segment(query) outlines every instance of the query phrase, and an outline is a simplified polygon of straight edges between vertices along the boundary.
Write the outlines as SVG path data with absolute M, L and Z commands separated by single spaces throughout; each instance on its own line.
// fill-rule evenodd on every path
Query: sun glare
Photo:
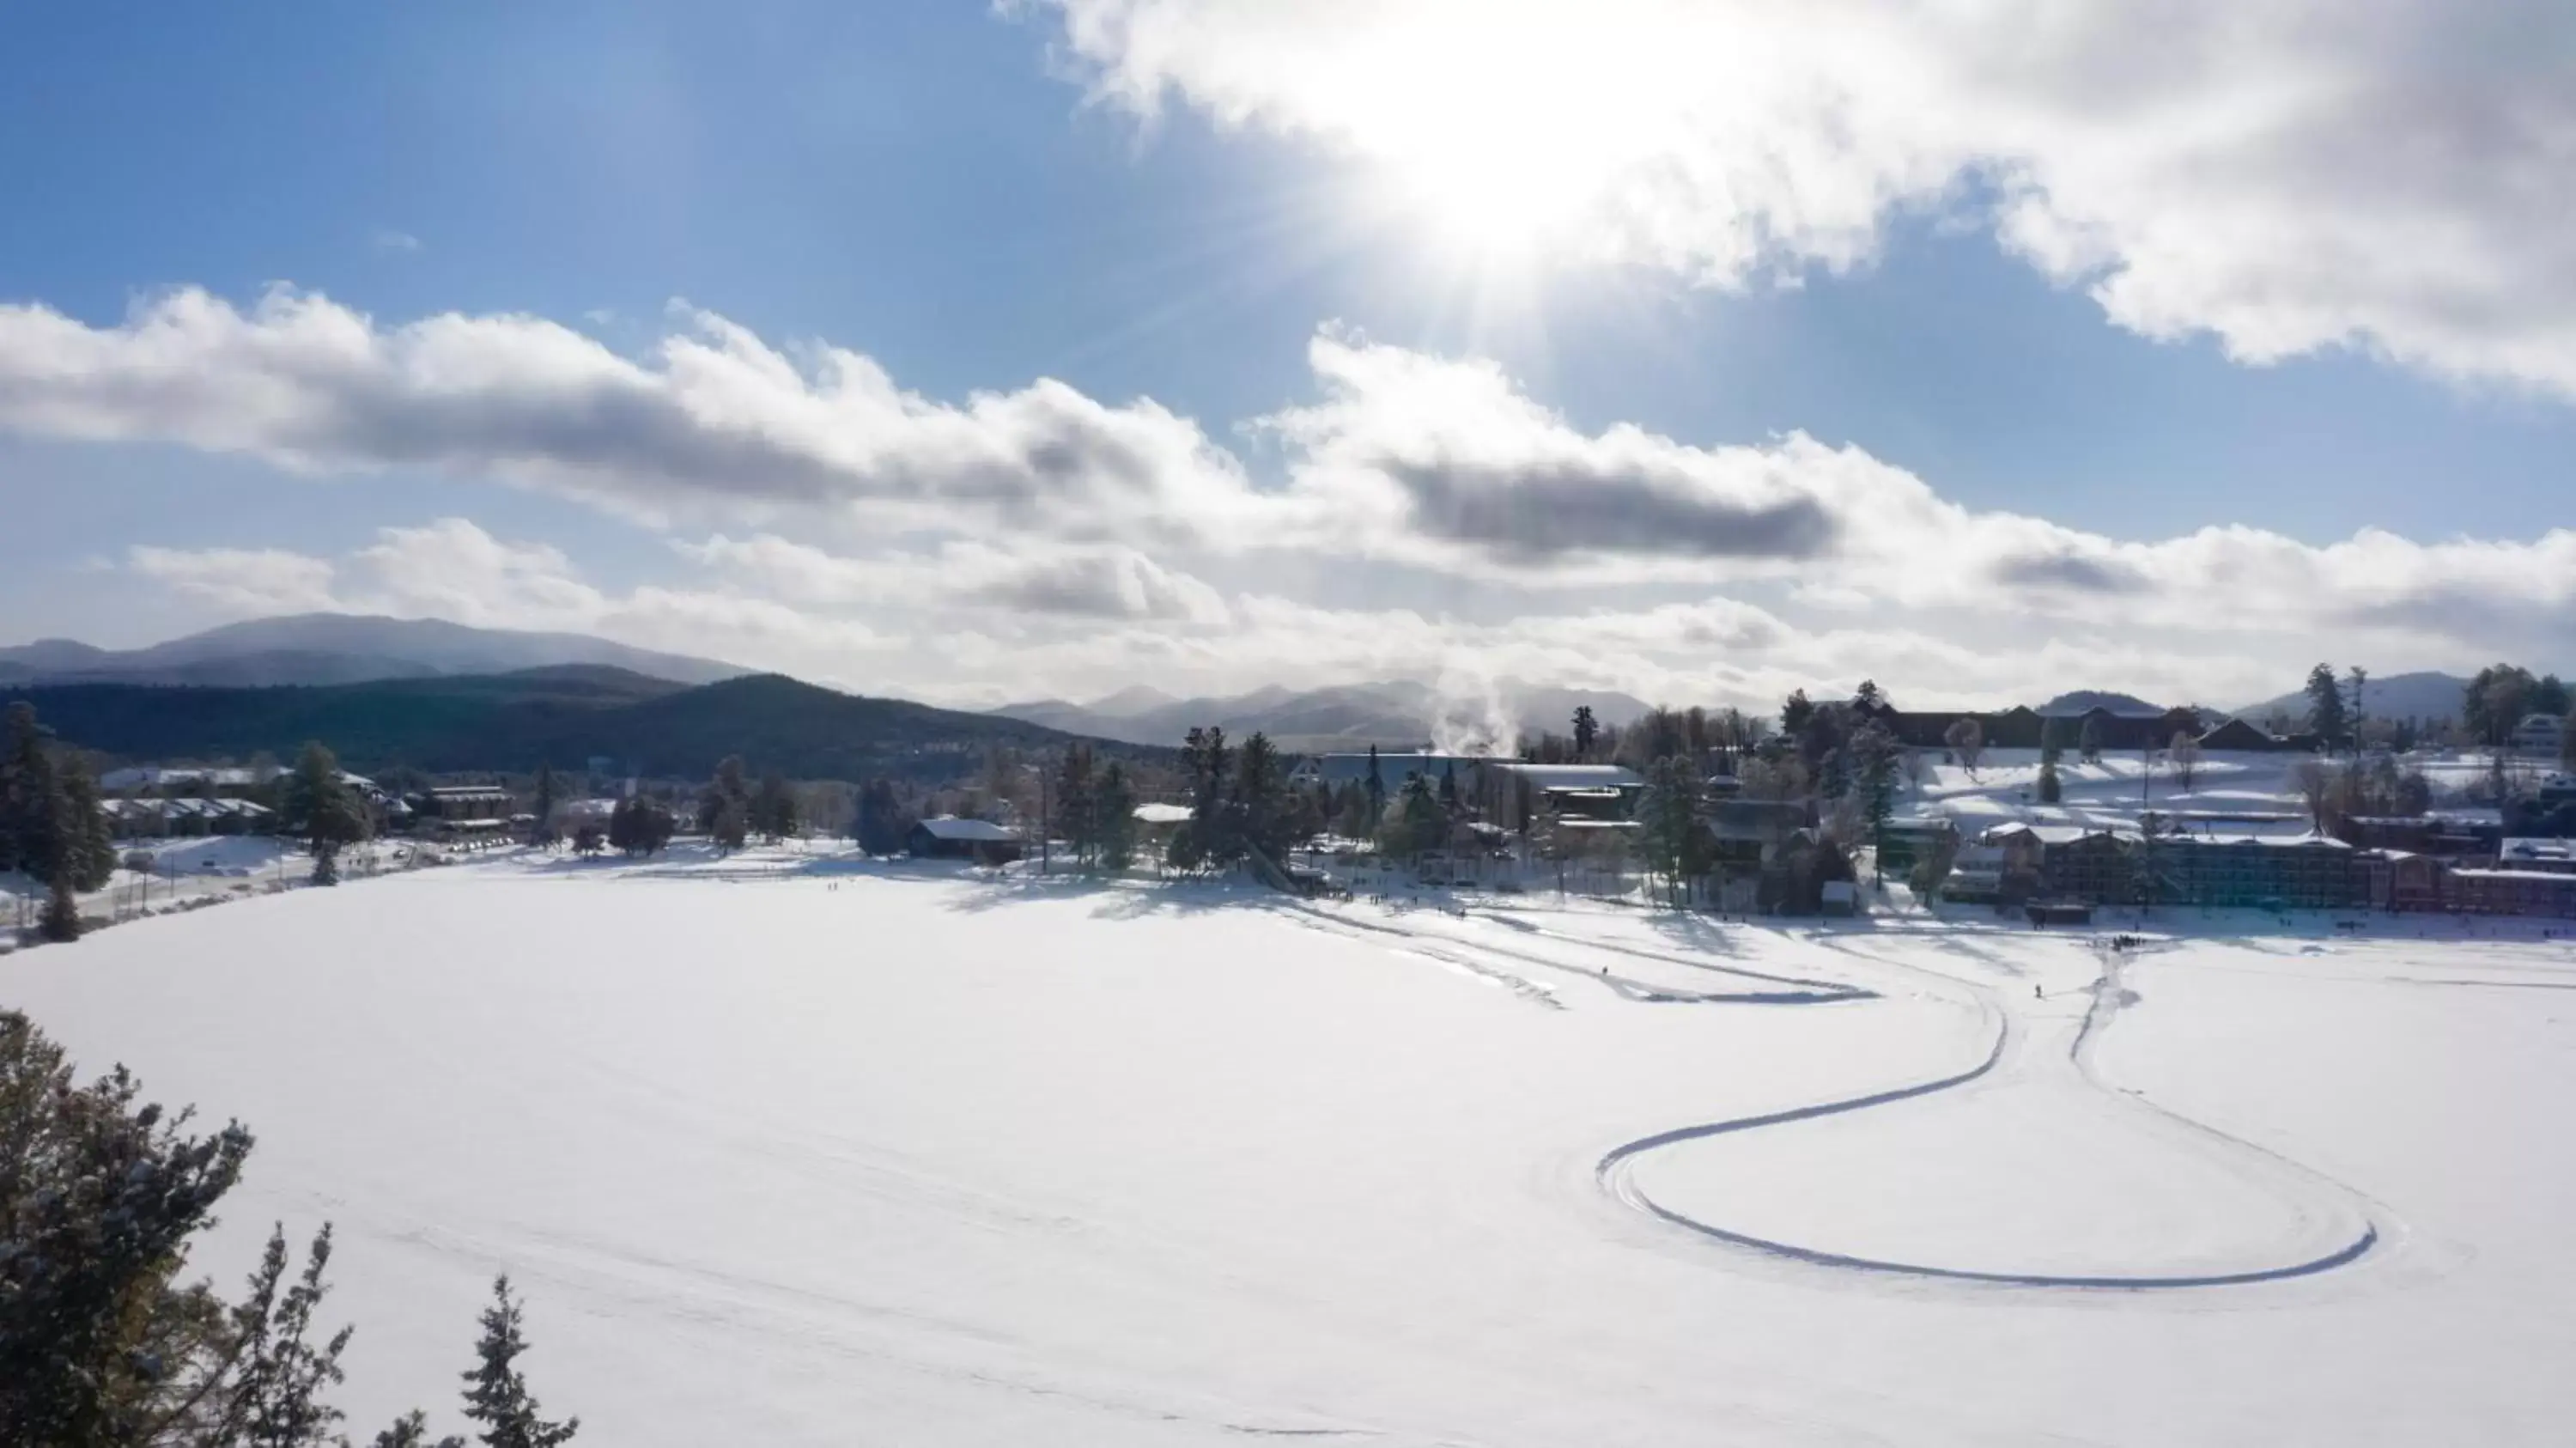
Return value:
M 1349 77 L 1355 105 L 1349 139 L 1380 163 L 1391 206 L 1414 219 L 1435 243 L 1489 263 L 1525 259 L 1574 245 L 1653 125 L 1623 90 L 1614 71 L 1586 64 L 1550 43 L 1548 27 L 1519 23 L 1448 30 L 1422 49 L 1394 37 Z M 1435 64 L 1420 63 L 1425 53 L 1439 56 Z

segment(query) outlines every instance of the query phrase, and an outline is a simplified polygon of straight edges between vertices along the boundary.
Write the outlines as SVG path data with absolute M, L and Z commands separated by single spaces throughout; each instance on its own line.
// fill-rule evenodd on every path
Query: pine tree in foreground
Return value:
M 370 1448 L 467 1448 L 464 1439 L 452 1435 L 436 1440 L 434 1444 L 427 1436 L 425 1415 L 418 1410 L 414 1410 L 377 1435 L 371 1442 Z
M 210 1221 L 213 1206 L 237 1180 L 252 1137 L 236 1123 L 207 1138 L 185 1134 L 190 1115 L 139 1102 L 139 1084 L 121 1068 L 84 1087 L 61 1050 L 21 1014 L 0 1009 L 0 1445 L 52 1448 L 348 1448 L 325 1394 L 344 1380 L 339 1359 L 352 1334 L 345 1328 L 320 1341 L 313 1334 L 332 1246 L 328 1227 L 315 1239 L 306 1267 L 289 1281 L 290 1256 L 282 1229 L 274 1233 L 243 1301 L 226 1304 L 206 1282 L 183 1283 L 190 1239 Z M 519 1309 L 502 1280 L 484 1324 L 478 1369 L 466 1374 L 465 1408 L 492 1448 L 554 1448 L 572 1438 L 578 1422 L 546 1423 L 514 1363 L 525 1348 Z M 372 1439 L 375 1448 L 466 1448 L 462 1438 L 429 1439 L 424 1417 L 415 1411 Z
M 255 1448 L 328 1448 L 335 1440 L 328 1431 L 345 1416 L 325 1401 L 322 1394 L 345 1379 L 339 1360 L 355 1330 L 345 1326 L 318 1346 L 309 1340 L 313 1315 L 329 1288 L 323 1279 L 331 1251 L 331 1229 L 326 1225 L 313 1242 L 304 1273 L 280 1296 L 290 1258 L 282 1226 L 274 1228 L 260 1268 L 251 1276 L 249 1297 L 230 1311 L 232 1335 L 225 1354 L 231 1364 L 215 1395 L 216 1420 L 198 1441 Z
M 466 1417 L 482 1425 L 482 1441 L 489 1448 L 552 1448 L 571 1439 L 579 1427 L 578 1417 L 552 1424 L 539 1418 L 539 1404 L 528 1390 L 524 1375 L 516 1368 L 516 1359 L 526 1350 L 520 1304 L 513 1299 L 506 1274 L 494 1282 L 494 1304 L 482 1313 L 483 1336 L 476 1349 L 481 1362 L 465 1374 Z

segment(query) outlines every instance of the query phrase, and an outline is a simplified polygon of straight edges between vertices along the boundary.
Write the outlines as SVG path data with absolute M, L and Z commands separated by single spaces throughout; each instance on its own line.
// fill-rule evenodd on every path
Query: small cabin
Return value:
M 916 858 L 969 860 L 980 865 L 995 866 L 1020 860 L 1024 847 L 1018 831 L 988 821 L 944 816 L 918 821 L 907 835 L 907 850 Z

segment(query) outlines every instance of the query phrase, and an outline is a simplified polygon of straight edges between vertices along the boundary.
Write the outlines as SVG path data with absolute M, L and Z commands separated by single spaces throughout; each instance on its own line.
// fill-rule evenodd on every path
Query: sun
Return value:
M 1586 64 L 1580 52 L 1552 44 L 1547 26 L 1497 24 L 1449 31 L 1436 50 L 1399 43 L 1383 46 L 1383 68 L 1359 57 L 1344 84 L 1344 137 L 1375 163 L 1385 204 L 1413 219 L 1436 244 L 1485 261 L 1527 260 L 1583 247 L 1625 174 L 1651 146 L 1657 118 L 1639 114 L 1637 98 L 1615 69 Z

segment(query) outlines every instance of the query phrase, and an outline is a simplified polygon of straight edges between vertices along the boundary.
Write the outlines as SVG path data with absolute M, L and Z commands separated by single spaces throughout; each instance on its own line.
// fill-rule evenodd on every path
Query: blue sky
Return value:
M 1033 0 L 1031 4 L 23 7 L 0 19 L 0 297 L 20 325 L 0 331 L 0 635 L 132 644 L 264 610 L 333 605 L 595 631 L 954 701 L 1380 675 L 1550 675 L 1714 701 L 1873 673 L 1921 697 L 1992 696 L 2076 681 L 2220 698 L 2288 688 L 2300 659 L 2469 668 L 2500 652 L 2570 668 L 2568 457 L 2576 454 L 2576 253 L 2532 241 L 2531 191 L 2464 192 L 2445 146 L 2504 171 L 2524 144 L 2544 201 L 2576 129 L 2521 43 L 2430 54 L 2392 23 L 2325 48 L 2298 6 L 2182 58 L 2143 57 L 2118 77 L 2158 105 L 2081 80 L 2120 36 L 2067 34 L 2013 111 L 1951 94 L 1994 37 L 1900 28 L 1865 75 L 1773 7 L 1721 5 L 1669 35 L 1614 14 L 1586 29 L 1430 44 L 1359 9 Z M 424 445 L 421 429 L 473 429 L 413 375 L 394 394 L 330 392 L 325 444 L 233 388 L 263 368 L 321 387 L 262 341 L 261 298 L 275 287 L 391 334 L 430 317 L 519 319 L 644 361 L 712 315 L 798 368 L 817 344 L 865 357 L 901 392 L 950 411 L 910 453 L 841 416 L 812 445 L 852 473 L 662 477 L 629 490 L 638 441 L 561 435 L 604 422 L 577 396 L 495 444 Z M 1694 87 L 1639 56 L 1724 57 L 1761 39 L 1810 82 L 1755 118 L 1699 115 Z M 1143 426 L 1141 407 L 1186 429 L 1026 475 L 1064 494 L 995 513 L 974 469 L 1068 428 Z M 183 291 L 237 314 L 247 331 L 173 360 L 127 347 L 135 311 Z M 2331 91 L 2334 107 L 2140 162 L 2117 139 Z M 1848 151 L 1811 157 L 1798 110 L 1828 88 L 1906 95 L 1918 114 L 1828 116 Z M 1833 541 L 1770 549 L 1728 533 L 1807 489 Z M 2233 624 L 2193 620 L 2191 601 L 2255 569 L 2266 597 Z M 1923 548 L 1977 561 L 1951 577 L 1869 521 L 1921 507 Z M 1016 398 L 1045 377 L 1076 396 L 964 422 L 976 392 Z M 1568 523 L 1641 506 L 1696 542 Z M 2354 113 L 2387 133 L 2386 168 L 2342 154 Z M 2558 129 L 2498 138 L 2484 93 Z M 69 382 L 60 363 L 87 339 L 109 348 Z M 2427 236 L 2459 254 L 2428 281 Z M 1420 7 L 1435 39 L 1465 11 Z M 1125 468 L 1155 480 L 1102 502 Z

